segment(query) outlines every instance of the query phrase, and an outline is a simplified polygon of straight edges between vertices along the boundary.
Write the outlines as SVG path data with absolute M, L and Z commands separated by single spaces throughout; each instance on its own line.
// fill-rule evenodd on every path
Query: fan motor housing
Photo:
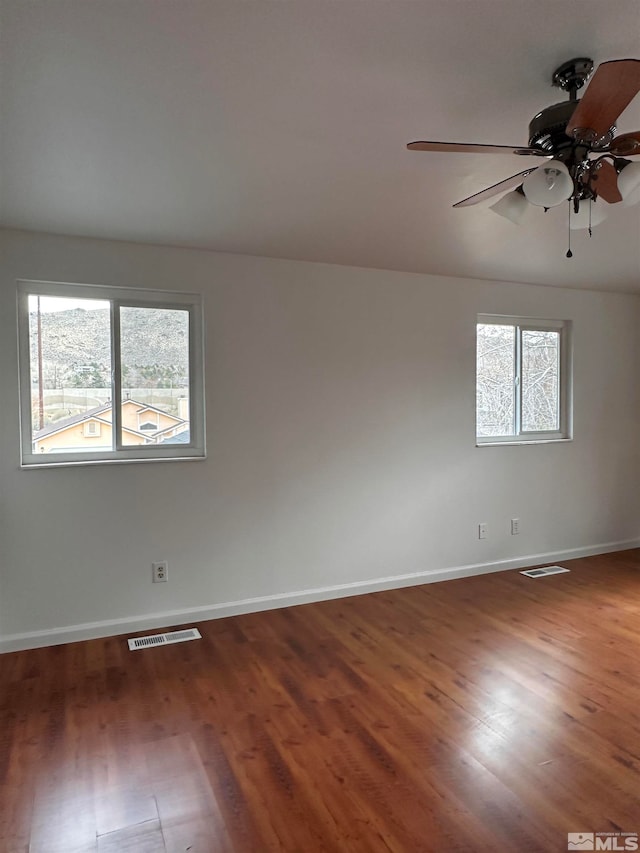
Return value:
M 575 101 L 565 101 L 547 107 L 533 117 L 529 125 L 529 146 L 541 150 L 547 151 L 551 154 L 556 154 L 571 146 L 573 140 L 566 135 L 565 129 L 573 114 L 577 105 Z

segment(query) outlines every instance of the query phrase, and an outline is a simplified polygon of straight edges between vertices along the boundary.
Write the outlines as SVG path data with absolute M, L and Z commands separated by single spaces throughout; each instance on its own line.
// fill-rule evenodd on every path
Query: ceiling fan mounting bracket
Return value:
M 570 93 L 571 100 L 575 100 L 576 92 L 583 87 L 593 72 L 594 68 L 593 60 L 585 57 L 579 57 L 566 61 L 555 70 L 552 77 L 552 85 Z

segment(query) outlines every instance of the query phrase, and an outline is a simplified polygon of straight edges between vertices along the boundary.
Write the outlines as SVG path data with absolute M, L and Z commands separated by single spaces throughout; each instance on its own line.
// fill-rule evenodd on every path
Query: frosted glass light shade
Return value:
M 570 229 L 574 230 L 587 229 L 590 224 L 594 227 L 606 219 L 609 212 L 610 205 L 600 198 L 595 203 L 588 200 L 580 200 L 579 211 L 576 215 L 571 209 L 570 220 Z
M 623 167 L 617 179 L 618 188 L 623 199 L 623 205 L 630 206 L 640 202 L 640 163 L 636 162 L 631 162 Z
M 554 207 L 567 200 L 573 193 L 573 181 L 565 164 L 557 160 L 552 160 L 536 169 L 524 179 L 523 190 L 529 202 L 535 205 L 547 208 Z
M 530 204 L 521 192 L 515 190 L 508 193 L 501 198 L 489 208 L 499 215 L 507 219 L 517 225 L 521 224 L 527 212 L 530 208 Z

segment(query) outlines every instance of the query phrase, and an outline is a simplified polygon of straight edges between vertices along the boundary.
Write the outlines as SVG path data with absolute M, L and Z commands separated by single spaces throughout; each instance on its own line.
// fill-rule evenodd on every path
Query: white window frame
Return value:
M 198 294 L 110 286 L 19 280 L 18 285 L 18 324 L 21 460 L 22 468 L 172 460 L 200 459 L 205 457 L 204 344 L 202 296 Z M 111 347 L 112 369 L 111 384 L 113 445 L 111 450 L 92 450 L 80 452 L 51 452 L 44 455 L 33 452 L 31 400 L 31 371 L 29 313 L 29 295 L 105 300 L 111 304 Z M 125 307 L 155 308 L 185 310 L 189 313 L 189 401 L 190 440 L 189 444 L 127 445 L 122 444 L 122 422 L 120 406 L 116 403 L 122 399 L 120 348 L 120 310 Z
M 476 342 L 478 324 L 510 326 L 515 328 L 514 354 L 515 372 L 514 379 L 515 435 L 477 436 L 477 390 L 476 393 L 476 446 L 537 444 L 572 440 L 573 434 L 572 399 L 572 343 L 571 339 L 572 325 L 569 320 L 555 320 L 505 315 L 491 315 L 479 314 L 476 323 Z M 522 334 L 526 331 L 558 331 L 560 336 L 559 373 L 559 429 L 546 431 L 526 431 L 522 429 L 521 419 L 522 405 Z M 477 385 L 477 348 L 476 350 L 476 389 Z

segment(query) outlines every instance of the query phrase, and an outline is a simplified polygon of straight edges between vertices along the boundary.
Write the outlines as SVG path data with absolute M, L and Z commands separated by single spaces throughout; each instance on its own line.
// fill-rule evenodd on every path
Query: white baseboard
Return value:
M 636 539 L 523 556 L 495 562 L 432 570 L 289 592 L 210 605 L 67 626 L 45 630 L 0 636 L 0 653 L 36 648 L 136 632 L 238 615 L 391 589 L 443 581 L 561 561 L 631 549 L 640 548 L 640 539 Z

